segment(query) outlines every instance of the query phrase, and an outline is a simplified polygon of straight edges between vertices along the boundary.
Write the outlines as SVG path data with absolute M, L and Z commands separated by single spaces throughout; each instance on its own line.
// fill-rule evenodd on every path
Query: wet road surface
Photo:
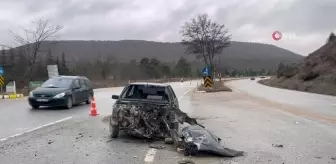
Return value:
M 88 115 L 90 108 L 87 104 L 68 110 L 40 110 L 32 111 L 26 103 L 18 99 L 15 104 L 3 101 L 1 103 L 6 103 L 6 110 L 1 112 L 11 114 L 12 118 L 8 120 L 5 114 L 0 117 L 1 124 L 0 133 L 2 138 L 15 134 L 65 118 L 72 117 L 61 122 L 0 142 L 0 164 L 22 163 L 26 164 L 55 163 L 74 163 L 79 164 L 100 163 L 104 164 L 141 163 L 167 164 L 175 163 L 183 159 L 190 159 L 198 164 L 202 164 L 243 163 L 248 164 L 259 163 L 263 164 L 302 163 L 308 164 L 327 163 L 336 163 L 336 131 L 333 122 L 327 124 L 302 115 L 284 109 L 289 108 L 294 111 L 299 109 L 293 108 L 293 104 L 289 104 L 271 101 L 255 94 L 245 88 L 238 88 L 243 83 L 248 83 L 243 85 L 249 85 L 250 81 L 242 80 L 229 82 L 235 88 L 235 92 L 203 93 L 198 93 L 193 90 L 197 82 L 187 83 L 172 83 L 175 93 L 180 98 L 180 107 L 191 116 L 195 117 L 210 130 L 223 139 L 223 144 L 228 147 L 246 152 L 245 156 L 234 158 L 222 158 L 210 156 L 204 157 L 186 157 L 172 149 L 171 145 L 164 145 L 164 149 L 156 149 L 150 148 L 150 144 L 140 140 L 136 140 L 123 135 L 116 139 L 110 139 L 108 135 L 108 128 L 107 123 L 102 121 L 105 117 L 111 113 L 113 101 L 110 95 L 120 93 L 121 88 L 113 88 L 96 90 L 96 97 L 97 109 L 100 114 L 97 118 Z M 7 135 L 3 135 L 3 127 L 10 131 L 10 127 L 16 128 Z M 275 147 L 271 144 L 280 144 L 284 147 Z M 23 117 L 20 122 L 13 117 Z M 302 106 L 297 106 L 301 110 Z
M 24 99 L 10 100 L 1 100 L 0 103 L 1 108 L 0 109 L 1 114 L 0 117 L 0 140 L 10 136 L 14 136 L 25 132 L 30 130 L 41 127 L 47 124 L 51 124 L 61 120 L 78 117 L 85 117 L 89 114 L 90 110 L 90 106 L 84 103 L 80 105 L 76 106 L 71 109 L 44 108 L 38 109 L 31 109 L 25 97 Z M 111 114 L 112 110 L 112 106 L 115 101 L 111 99 L 112 95 L 115 94 L 119 95 L 123 87 L 114 87 L 116 88 L 96 89 L 95 92 L 95 96 L 98 112 L 102 115 L 107 115 Z M 174 89 L 178 98 L 182 97 L 184 93 L 196 86 L 196 82 L 191 83 L 189 82 L 184 83 L 177 82 L 173 83 L 170 83 Z
M 256 97 L 263 98 L 269 101 L 282 104 L 288 107 L 283 107 L 280 105 L 279 107 L 291 113 L 300 114 L 305 116 L 314 120 L 319 120 L 325 122 L 329 122 L 336 123 L 336 96 L 323 95 L 319 94 L 303 92 L 276 88 L 263 85 L 258 83 L 256 78 L 256 81 L 248 80 L 244 80 L 232 81 L 228 83 L 231 88 L 238 92 L 242 91 L 246 93 L 250 96 Z

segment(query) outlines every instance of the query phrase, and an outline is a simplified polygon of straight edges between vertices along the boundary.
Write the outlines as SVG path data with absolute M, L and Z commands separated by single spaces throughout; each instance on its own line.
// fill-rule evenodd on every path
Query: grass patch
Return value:
M 214 81 L 214 85 L 213 83 L 212 87 L 208 88 L 204 87 L 204 86 L 202 83 L 199 87 L 198 85 L 198 91 L 214 92 L 222 92 L 220 91 L 228 92 L 232 92 L 232 89 L 226 86 L 224 81 Z

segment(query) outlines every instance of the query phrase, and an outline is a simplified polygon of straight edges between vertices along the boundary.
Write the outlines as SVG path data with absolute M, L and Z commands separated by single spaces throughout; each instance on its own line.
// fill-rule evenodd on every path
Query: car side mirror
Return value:
M 80 87 L 79 86 L 75 86 L 74 85 L 73 90 L 80 89 Z
M 119 96 L 117 95 L 112 95 L 112 99 L 119 99 Z

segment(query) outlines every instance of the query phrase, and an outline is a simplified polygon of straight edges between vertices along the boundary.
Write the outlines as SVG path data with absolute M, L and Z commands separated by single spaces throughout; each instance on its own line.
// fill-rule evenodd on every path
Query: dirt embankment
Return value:
M 335 35 L 331 34 L 329 38 L 327 43 L 320 48 L 314 52 L 310 54 L 301 62 L 296 64 L 279 67 L 277 72 L 277 76 L 270 79 L 260 81 L 260 83 L 270 86 L 302 91 L 317 93 L 322 94 L 332 95 L 336 96 L 336 39 Z

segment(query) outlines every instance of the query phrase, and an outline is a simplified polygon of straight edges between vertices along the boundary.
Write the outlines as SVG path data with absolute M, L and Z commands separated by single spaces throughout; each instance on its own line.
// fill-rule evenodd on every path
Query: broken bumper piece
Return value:
M 187 156 L 192 155 L 190 156 L 195 156 L 199 153 L 203 152 L 210 153 L 218 155 L 228 157 L 232 157 L 241 156 L 245 153 L 242 151 L 238 151 L 226 148 L 220 144 L 221 139 L 204 128 L 200 126 L 196 125 L 192 125 L 182 129 L 182 133 L 184 145 L 184 155 Z

